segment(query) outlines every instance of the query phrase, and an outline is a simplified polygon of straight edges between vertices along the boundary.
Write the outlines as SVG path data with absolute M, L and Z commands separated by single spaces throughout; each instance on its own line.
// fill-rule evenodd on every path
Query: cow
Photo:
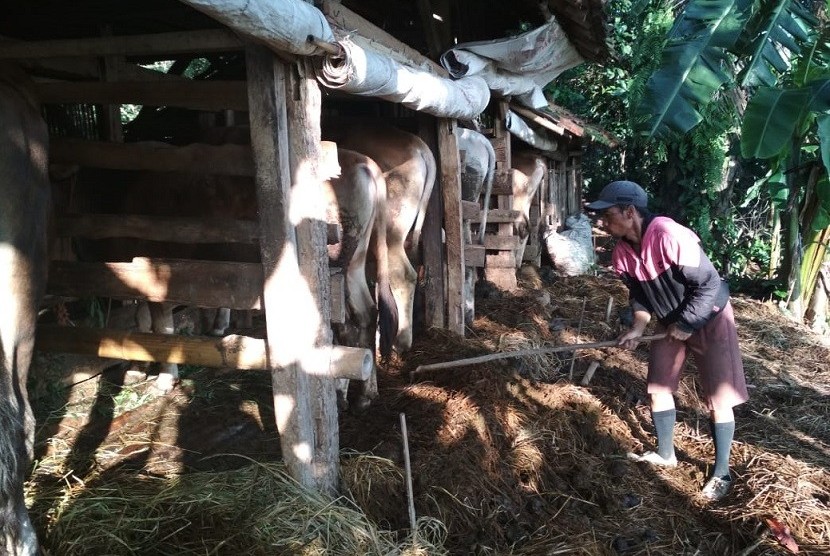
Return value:
M 496 156 L 491 142 L 482 134 L 472 129 L 456 128 L 456 136 L 459 151 L 463 153 L 461 169 L 461 195 L 463 200 L 480 203 L 483 208 L 481 221 L 479 227 L 476 243 L 483 244 L 495 170 Z M 471 323 L 474 318 L 475 281 L 477 277 L 477 270 L 473 267 L 465 267 L 464 291 L 464 323 Z M 469 221 L 463 230 L 465 244 L 473 244 Z
M 427 204 L 436 178 L 437 167 L 434 155 L 424 141 L 415 135 L 387 125 L 366 122 L 353 125 L 323 129 L 324 137 L 337 143 L 339 147 L 364 154 L 376 162 L 381 169 L 386 182 L 388 211 L 387 230 L 388 259 L 390 282 L 398 311 L 398 330 L 395 341 L 395 348 L 400 354 L 411 349 L 413 338 L 413 306 L 417 275 L 412 263 L 417 261 L 418 246 L 425 217 Z M 409 249 L 404 247 L 409 236 Z
M 39 305 L 45 292 L 48 262 L 48 234 L 50 203 L 50 185 L 48 175 L 48 132 L 36 99 L 29 91 L 27 76 L 12 67 L 0 67 L 0 214 L 0 357 L 2 361 L 0 369 L 0 553 L 18 556 L 32 556 L 38 553 L 38 542 L 25 505 L 24 496 L 24 482 L 33 453 L 35 424 L 26 389 L 28 371 L 33 355 L 36 323 Z
M 518 219 L 514 224 L 514 232 L 519 238 L 520 244 L 516 252 L 516 268 L 521 267 L 524 253 L 530 234 L 536 231 L 531 229 L 530 214 L 530 209 L 534 196 L 539 189 L 547 173 L 547 166 L 543 157 L 532 152 L 518 151 L 512 153 L 512 166 L 511 170 L 513 183 L 513 197 L 512 208 L 520 213 Z
M 374 324 L 377 319 L 379 342 L 378 349 L 382 358 L 387 358 L 391 353 L 394 339 L 398 330 L 398 308 L 390 284 L 387 231 L 387 197 L 386 184 L 382 171 L 372 159 L 362 154 L 344 149 L 338 149 L 338 160 L 341 170 L 339 177 L 324 181 L 323 190 L 327 207 L 327 221 L 339 223 L 343 239 L 337 244 L 329 246 L 329 258 L 331 263 L 346 269 L 346 294 L 350 317 L 345 324 L 334 325 L 335 336 L 340 344 L 375 349 Z M 377 378 L 374 367 L 370 377 L 362 385 L 357 407 L 364 409 L 377 394 Z M 371 245 L 374 252 L 377 281 L 376 289 L 377 305 L 369 289 L 366 276 L 366 259 Z M 340 379 L 338 387 L 338 402 L 342 410 L 347 408 L 348 379 Z

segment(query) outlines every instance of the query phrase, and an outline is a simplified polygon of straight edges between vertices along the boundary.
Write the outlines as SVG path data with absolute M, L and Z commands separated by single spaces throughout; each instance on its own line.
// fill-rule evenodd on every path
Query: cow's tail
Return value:
M 434 156 L 428 146 L 421 140 L 421 154 L 425 168 L 425 173 L 424 186 L 418 206 L 418 211 L 412 232 L 410 250 L 410 260 L 417 260 L 417 256 L 421 232 L 424 224 L 428 203 L 436 180 L 437 170 L 437 164 Z
M 394 342 L 398 332 L 398 309 L 391 289 L 387 239 L 387 190 L 385 178 L 379 168 L 375 168 L 372 172 L 373 181 L 375 185 L 376 211 L 374 222 L 374 242 L 377 271 L 376 294 L 376 302 L 378 310 L 379 350 L 381 357 L 385 359 L 391 355 Z
M 483 245 L 485 237 L 487 220 L 490 204 L 490 199 L 495 175 L 496 161 L 496 156 L 495 151 L 489 139 L 483 136 L 483 144 L 488 154 L 488 164 L 483 186 L 484 189 L 483 194 L 481 219 L 478 237 L 478 243 Z

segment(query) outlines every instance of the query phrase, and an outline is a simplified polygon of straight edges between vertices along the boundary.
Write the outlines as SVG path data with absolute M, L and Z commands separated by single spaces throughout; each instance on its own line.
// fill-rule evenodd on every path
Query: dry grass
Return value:
M 694 372 L 686 373 L 678 393 L 677 468 L 655 470 L 628 462 L 625 452 L 654 446 L 645 392 L 646 348 L 590 350 L 544 357 L 501 360 L 473 367 L 423 373 L 411 384 L 408 373 L 420 365 L 496 352 L 611 339 L 618 332 L 616 318 L 606 321 L 609 296 L 619 308 L 627 297 L 618 281 L 601 277 L 568 278 L 547 285 L 523 275 L 535 289 L 478 301 L 478 317 L 467 339 L 437 329 L 418 336 L 411 352 L 392 361 L 380 376 L 381 397 L 366 413 L 341 415 L 341 474 L 343 499 L 331 500 L 300 490 L 275 463 L 252 462 L 228 471 L 151 476 L 146 466 L 127 470 L 111 464 L 102 450 L 119 450 L 115 431 L 102 442 L 97 461 L 108 463 L 75 480 L 61 461 L 44 459 L 29 489 L 39 530 L 52 554 L 426 554 L 721 555 L 768 556 L 787 553 L 766 528 L 767 517 L 789 526 L 804 555 L 830 555 L 830 429 L 826 396 L 830 383 L 830 349 L 822 339 L 782 317 L 773 306 L 746 299 L 734 300 L 751 399 L 737 410 L 737 429 L 731 464 L 737 479 L 732 493 L 720 503 L 708 504 L 697 495 L 713 458 L 707 411 L 698 398 Z M 407 416 L 418 530 L 416 547 L 411 544 L 398 415 Z M 162 409 L 184 412 L 194 398 L 156 407 L 147 422 L 165 421 Z M 217 393 L 230 380 L 226 377 L 199 391 L 215 405 L 230 403 Z M 50 458 L 65 457 L 72 441 L 54 436 Z M 578 385 L 591 359 L 602 364 L 588 387 Z M 125 425 L 119 435 L 137 446 L 141 431 Z M 264 383 L 239 384 L 243 392 L 268 389 L 267 376 Z M 264 429 L 267 416 L 256 422 Z

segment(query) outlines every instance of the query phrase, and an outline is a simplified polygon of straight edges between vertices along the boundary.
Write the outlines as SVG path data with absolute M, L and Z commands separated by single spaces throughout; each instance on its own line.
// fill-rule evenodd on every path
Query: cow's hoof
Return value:
M 366 411 L 371 405 L 374 399 L 363 396 L 360 396 L 354 405 L 354 410 L 359 413 Z
M 178 378 L 171 375 L 167 373 L 160 373 L 157 377 L 153 385 L 154 389 L 158 392 L 162 394 L 168 394 L 177 386 L 178 382 Z

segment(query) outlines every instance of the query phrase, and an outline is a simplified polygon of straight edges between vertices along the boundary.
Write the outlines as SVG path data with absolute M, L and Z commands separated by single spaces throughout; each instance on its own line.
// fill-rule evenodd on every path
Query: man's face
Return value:
M 616 239 L 623 238 L 631 228 L 633 220 L 630 213 L 633 209 L 630 207 L 622 208 L 618 206 L 613 206 L 604 210 L 599 213 L 601 226 L 607 233 Z

